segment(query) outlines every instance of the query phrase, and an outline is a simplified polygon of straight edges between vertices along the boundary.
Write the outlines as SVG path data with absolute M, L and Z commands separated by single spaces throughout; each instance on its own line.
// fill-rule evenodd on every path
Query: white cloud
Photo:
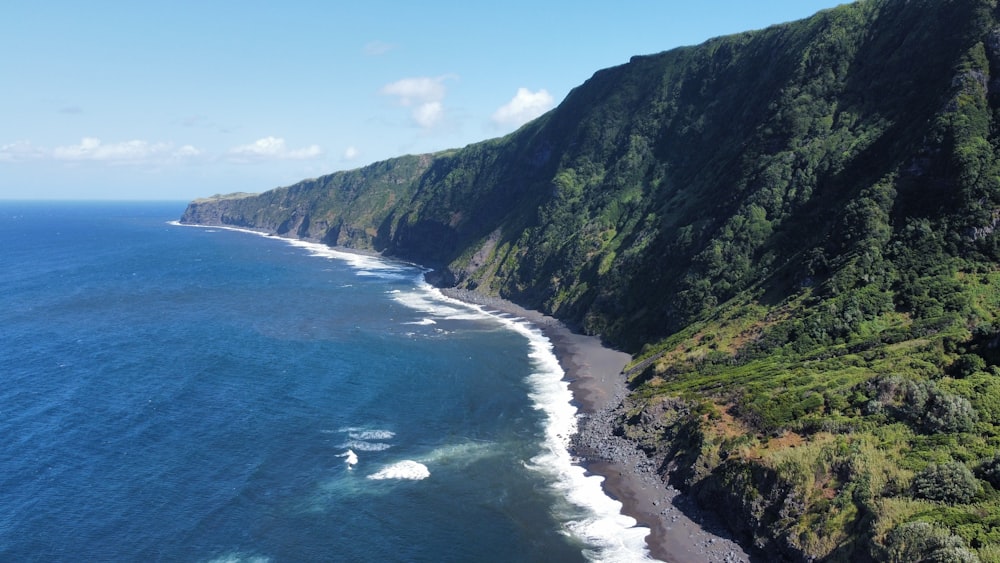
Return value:
M 196 148 L 191 145 L 184 145 L 175 151 L 174 155 L 178 157 L 194 157 L 199 156 L 202 154 L 200 150 Z
M 302 160 L 316 158 L 324 153 L 318 145 L 311 145 L 307 147 L 292 150 L 288 149 L 283 138 L 269 136 L 259 139 L 252 144 L 238 146 L 229 150 L 230 155 L 241 161 L 270 159 L 283 160 Z
M 424 128 L 432 128 L 443 120 L 444 112 L 443 105 L 439 102 L 429 102 L 420 105 L 412 111 L 412 117 L 417 124 Z
M 258 140 L 251 144 L 238 146 L 229 150 L 230 154 L 243 155 L 266 156 L 276 156 L 285 150 L 285 143 L 284 139 L 269 136 Z
M 360 155 L 360 151 L 354 146 L 349 146 L 344 152 L 343 156 L 344 160 L 348 160 L 349 161 L 357 159 Z
M 134 140 L 117 143 L 104 144 L 100 139 L 91 137 L 84 137 L 79 144 L 55 147 L 51 152 L 51 156 L 56 160 L 77 161 L 135 162 L 140 162 L 161 157 L 173 156 L 172 144 L 163 142 L 153 143 L 141 140 Z M 194 148 L 186 145 L 188 152 Z
M 45 157 L 46 152 L 43 148 L 34 147 L 30 141 L 19 140 L 5 145 L 0 145 L 0 162 L 11 162 Z
M 506 104 L 497 109 L 492 116 L 492 120 L 499 126 L 520 126 L 543 114 L 554 106 L 554 99 L 544 88 L 536 92 L 532 92 L 525 88 L 519 88 L 515 96 Z
M 415 123 L 419 126 L 426 129 L 432 128 L 441 123 L 445 113 L 443 102 L 447 92 L 444 81 L 455 76 L 447 75 L 440 77 L 419 77 L 407 78 L 385 85 L 379 92 L 384 95 L 395 96 L 400 105 L 406 107 L 412 107 L 411 116 Z
M 200 160 L 208 162 L 218 160 L 220 155 L 207 153 L 191 144 L 176 145 L 170 142 L 151 142 L 143 140 L 135 140 L 113 143 L 107 143 L 96 137 L 83 137 L 79 143 L 51 148 L 34 146 L 30 141 L 22 140 L 0 146 L 0 163 L 33 160 L 46 160 L 79 163 L 84 162 L 97 162 L 110 164 L 159 165 Z M 308 160 L 320 158 L 324 153 L 318 145 L 310 145 L 299 148 L 289 148 L 283 138 L 268 136 L 249 144 L 230 148 L 225 155 L 229 160 L 239 162 L 252 162 L 268 160 Z
M 414 78 L 407 78 L 385 85 L 381 90 L 382 94 L 397 96 L 400 104 L 406 106 L 431 102 L 439 102 L 443 100 L 446 94 L 446 88 L 443 82 L 445 77 L 432 78 L 428 77 L 416 77 Z

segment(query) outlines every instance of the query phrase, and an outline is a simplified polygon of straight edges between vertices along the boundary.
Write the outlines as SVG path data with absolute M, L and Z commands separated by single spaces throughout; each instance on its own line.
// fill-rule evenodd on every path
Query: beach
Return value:
M 651 530 L 646 540 L 651 556 L 670 563 L 752 561 L 746 550 L 733 540 L 714 515 L 703 511 L 683 493 L 663 482 L 652 461 L 631 442 L 613 433 L 615 413 L 627 392 L 622 370 L 631 359 L 629 355 L 604 346 L 599 338 L 576 333 L 556 319 L 507 301 L 464 290 L 444 289 L 442 293 L 453 298 L 523 318 L 539 328 L 550 339 L 581 414 L 579 432 L 573 439 L 575 453 L 588 472 L 605 477 L 602 486 L 607 494 L 622 503 L 622 512 Z

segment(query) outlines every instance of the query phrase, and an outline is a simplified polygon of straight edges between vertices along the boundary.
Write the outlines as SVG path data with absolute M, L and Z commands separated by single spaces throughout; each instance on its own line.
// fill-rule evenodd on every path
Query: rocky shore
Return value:
M 627 391 L 622 370 L 630 359 L 630 355 L 604 347 L 598 338 L 575 333 L 558 320 L 502 300 L 463 290 L 443 289 L 443 293 L 450 297 L 526 319 L 542 330 L 552 343 L 581 412 L 578 432 L 572 442 L 573 451 L 587 471 L 605 478 L 603 485 L 606 493 L 623 503 L 622 512 L 651 530 L 646 540 L 653 558 L 673 563 L 705 562 L 730 563 L 756 561 L 729 534 L 713 514 L 702 510 L 685 494 L 664 482 L 657 472 L 657 465 L 633 442 L 615 433 Z
M 697 562 L 756 562 L 756 558 L 751 557 L 732 537 L 715 515 L 698 507 L 694 501 L 673 486 L 666 484 L 657 471 L 658 464 L 638 448 L 635 443 L 615 433 L 615 429 L 621 418 L 621 409 L 624 391 L 607 404 L 594 410 L 585 411 L 580 421 L 579 429 L 573 440 L 574 452 L 589 471 L 605 477 L 604 488 L 607 493 L 623 503 L 623 512 L 651 529 L 647 541 L 651 554 L 657 559 L 676 563 Z

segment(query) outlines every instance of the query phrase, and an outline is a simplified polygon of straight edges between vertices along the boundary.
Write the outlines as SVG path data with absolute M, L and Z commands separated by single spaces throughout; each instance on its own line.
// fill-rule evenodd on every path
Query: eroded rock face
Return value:
M 252 198 L 254 194 L 235 194 L 230 196 L 219 196 L 196 200 L 190 203 L 180 218 L 180 223 L 213 226 L 229 226 L 250 229 L 277 234 L 279 229 L 279 225 L 262 219 L 259 213 L 247 213 L 254 208 L 248 198 Z
M 228 224 L 224 219 L 228 205 L 226 200 L 218 199 L 210 199 L 206 200 L 199 200 L 189 203 L 181 217 L 180 222 L 185 224 L 208 225 L 215 225 L 220 226 Z

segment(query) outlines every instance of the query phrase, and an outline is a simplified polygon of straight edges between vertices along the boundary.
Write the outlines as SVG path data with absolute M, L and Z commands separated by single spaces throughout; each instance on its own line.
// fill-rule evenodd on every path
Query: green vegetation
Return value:
M 251 196 L 193 201 L 184 221 L 247 226 L 280 234 L 375 250 L 434 266 L 449 282 L 541 309 L 635 354 L 628 372 L 632 389 L 621 423 L 623 434 L 632 436 L 704 504 L 724 506 L 732 527 L 777 557 L 801 560 L 1000 561 L 1000 187 L 1000 21 L 995 0 L 860 0 L 796 22 L 648 56 L 597 73 L 549 113 L 509 136 L 434 155 L 407 156 Z
M 916 497 L 934 501 L 939 501 L 951 504 L 967 504 L 980 494 L 982 489 L 978 481 L 963 462 L 952 461 L 940 465 L 933 463 L 929 464 L 918 474 L 913 478 L 913 492 Z

